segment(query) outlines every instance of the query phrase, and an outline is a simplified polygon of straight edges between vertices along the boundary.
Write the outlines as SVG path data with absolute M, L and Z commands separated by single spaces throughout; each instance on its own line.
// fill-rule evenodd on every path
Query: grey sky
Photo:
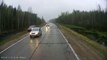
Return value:
M 15 7 L 17 7 L 19 4 L 21 6 L 22 10 L 27 11 L 29 7 L 32 7 L 33 12 L 38 14 L 39 17 L 43 17 L 42 16 L 47 20 L 54 18 L 61 14 L 61 12 L 67 12 L 65 11 L 72 12 L 74 10 L 87 10 L 85 11 L 96 10 L 97 9 L 97 5 L 100 4 L 102 9 L 105 9 L 105 1 L 103 0 L 4 0 L 4 1 L 7 5 L 11 5 Z

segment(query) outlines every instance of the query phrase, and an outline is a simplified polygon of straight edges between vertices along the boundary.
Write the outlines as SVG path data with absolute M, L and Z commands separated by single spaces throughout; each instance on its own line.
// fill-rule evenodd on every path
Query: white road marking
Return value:
M 13 44 L 8 47 L 2 51 L 1 50 L 0 54 L 4 52 L 13 46 L 25 39 L 28 35 L 26 36 L 20 40 Z
M 61 34 L 66 41 L 72 51 L 77 59 L 77 60 L 81 60 L 80 59 L 72 47 L 69 43 L 68 41 L 61 31 L 58 29 Z
M 20 40 L 13 44 L 8 47 L 2 51 L 1 50 L 0 54 L 4 52 L 10 48 L 23 40 L 28 36 L 30 35 L 24 34 L 27 35 L 27 36 L 26 36 Z M 43 27 L 42 28 L 43 30 Z

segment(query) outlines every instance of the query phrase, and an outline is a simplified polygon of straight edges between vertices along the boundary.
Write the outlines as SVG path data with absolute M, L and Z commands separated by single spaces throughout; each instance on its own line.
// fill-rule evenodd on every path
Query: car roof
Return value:
M 31 28 L 34 29 L 40 29 L 40 27 L 33 27 L 35 28 Z

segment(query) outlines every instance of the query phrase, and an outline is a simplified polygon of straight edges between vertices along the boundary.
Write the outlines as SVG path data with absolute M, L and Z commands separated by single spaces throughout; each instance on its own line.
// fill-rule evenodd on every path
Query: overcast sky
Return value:
M 60 12 L 67 12 L 65 11 L 72 12 L 74 10 L 86 10 L 84 11 L 96 10 L 98 8 L 98 4 L 101 5 L 102 10 L 103 9 L 105 9 L 105 0 L 4 0 L 4 2 L 8 5 L 12 5 L 14 7 L 18 7 L 16 6 L 20 5 L 22 10 L 25 11 L 27 11 L 29 7 L 32 7 L 33 12 L 38 14 L 39 17 L 42 17 L 43 15 L 44 19 L 48 20 L 56 17 L 62 13 Z

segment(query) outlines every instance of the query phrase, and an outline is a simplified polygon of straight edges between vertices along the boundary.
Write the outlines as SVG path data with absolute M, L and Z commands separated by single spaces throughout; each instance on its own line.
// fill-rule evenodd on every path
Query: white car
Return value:
M 30 34 L 30 38 L 37 37 L 37 36 L 41 36 L 42 34 L 41 28 L 39 27 L 34 27 L 36 28 L 32 28 L 30 33 L 28 34 Z

